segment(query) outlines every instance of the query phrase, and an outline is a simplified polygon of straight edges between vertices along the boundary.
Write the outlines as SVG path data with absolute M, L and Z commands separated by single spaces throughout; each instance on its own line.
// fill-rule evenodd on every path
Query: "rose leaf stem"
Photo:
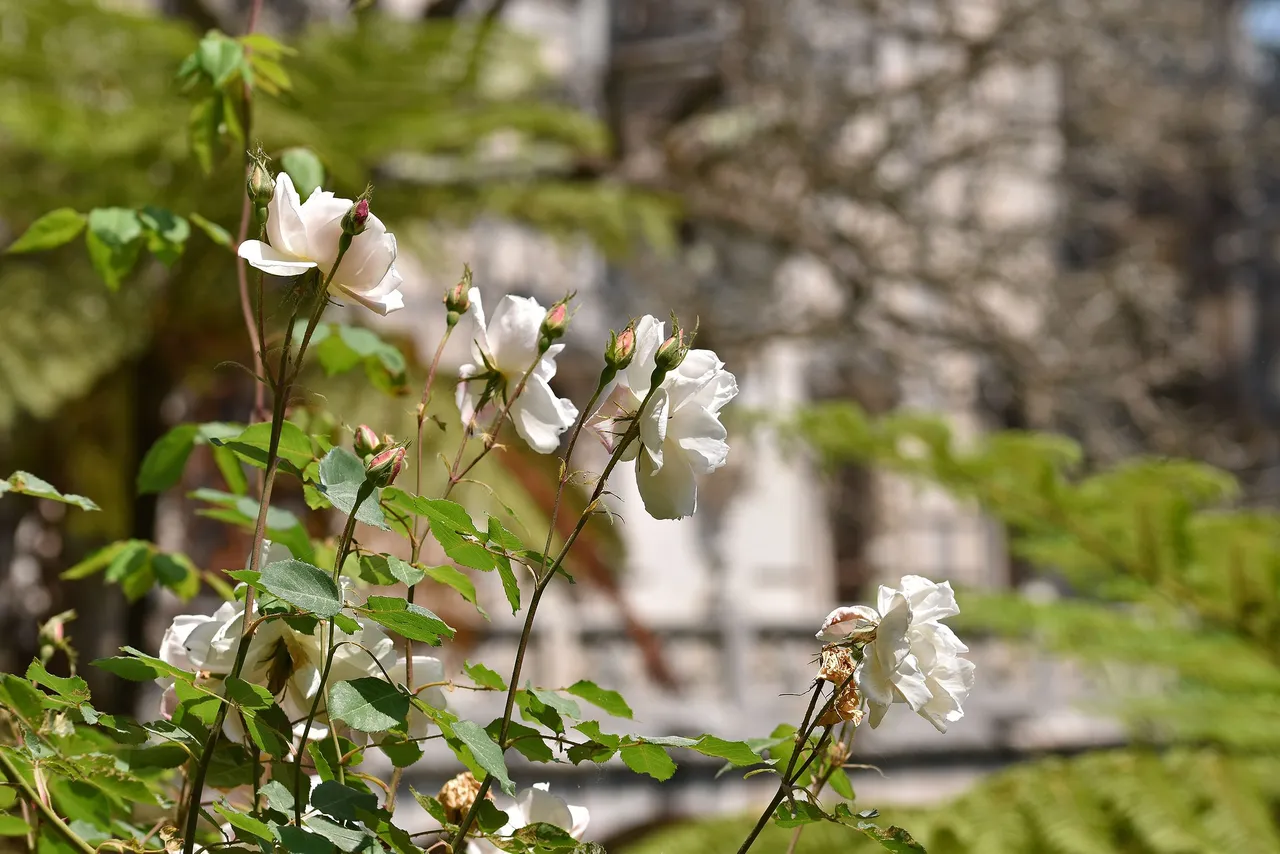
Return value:
M 261 547 L 265 538 L 267 516 L 275 478 L 279 465 L 279 449 L 285 413 L 293 382 L 304 359 L 307 347 L 327 303 L 327 289 L 347 248 L 341 243 L 338 255 L 323 284 L 315 296 L 317 303 L 313 311 L 297 355 L 293 372 L 289 372 L 292 331 L 297 317 L 297 310 L 291 315 L 282 349 L 273 406 L 271 438 L 269 442 L 263 486 L 250 556 L 250 571 L 258 571 L 261 563 Z M 205 779 L 224 725 L 229 706 L 224 702 L 219 707 L 198 764 L 193 775 L 185 826 L 183 854 L 193 854 Z M 238 678 L 242 672 L 251 638 L 257 622 L 250 619 L 254 603 L 254 587 L 248 586 L 245 595 L 245 626 L 229 678 Z
M 35 791 L 12 762 L 4 753 L 0 751 L 0 770 L 9 781 L 23 793 L 25 802 L 29 802 L 52 827 L 69 843 L 83 854 L 96 854 L 96 849 L 74 832 Z
M 609 477 L 627 448 L 639 435 L 638 420 L 633 422 L 614 450 L 609 461 L 600 476 L 591 497 L 572 531 L 551 566 L 544 571 L 538 580 L 528 608 L 511 673 L 498 745 L 505 745 L 515 703 L 515 696 L 536 613 L 543 593 L 555 576 L 572 546 L 592 515 L 603 493 Z M 474 821 L 480 805 L 492 785 L 492 775 L 487 775 L 470 809 L 464 818 L 452 840 L 454 850 L 458 849 Z M 574 430 L 575 439 L 590 413 L 590 407 L 584 409 Z M 655 382 L 637 412 L 642 412 L 660 385 Z M 566 454 L 564 465 L 568 466 L 568 455 L 572 449 L 572 443 Z

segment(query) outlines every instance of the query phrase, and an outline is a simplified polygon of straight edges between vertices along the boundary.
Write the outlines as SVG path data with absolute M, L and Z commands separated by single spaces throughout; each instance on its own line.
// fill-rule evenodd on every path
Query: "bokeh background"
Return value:
M 851 775 L 858 795 L 939 852 L 1280 852 L 1280 352 L 1280 2 L 1257 0 L 404 0 L 266 0 L 258 27 L 300 51 L 281 60 L 293 88 L 256 101 L 252 137 L 271 154 L 309 145 L 341 195 L 375 184 L 374 208 L 399 236 L 407 309 L 384 320 L 348 312 L 405 353 L 403 382 L 378 372 L 310 372 L 299 416 L 411 435 L 416 399 L 444 322 L 439 297 L 468 263 L 486 295 L 580 296 L 556 386 L 580 404 L 590 392 L 606 333 L 637 314 L 679 312 L 739 377 L 743 394 L 730 410 L 730 464 L 705 482 L 693 520 L 654 523 L 621 476 L 615 525 L 595 524 L 573 559 L 577 585 L 553 589 L 535 635 L 531 679 L 546 685 L 591 678 L 626 695 L 643 733 L 759 737 L 802 714 L 819 621 L 835 605 L 874 599 L 876 586 L 915 572 L 956 585 L 979 677 L 965 717 L 944 736 L 904 713 L 857 737 Z M 208 588 L 185 604 L 170 591 L 59 576 L 96 548 L 122 538 L 152 539 L 210 571 L 242 567 L 250 536 L 210 518 L 195 490 L 222 485 L 208 448 L 197 448 L 180 486 L 139 496 L 133 477 L 151 444 L 180 422 L 245 421 L 254 403 L 252 379 L 228 363 L 250 360 L 230 252 L 196 232 L 170 266 L 146 257 L 115 292 L 103 286 L 79 242 L 48 253 L 0 256 L 0 474 L 26 469 L 103 507 L 95 514 L 9 494 L 0 499 L 0 668 L 19 672 L 39 649 L 38 626 L 60 613 L 85 662 L 127 645 L 150 650 L 175 612 L 213 607 Z M 0 0 L 0 246 L 49 209 L 160 204 L 235 229 L 243 199 L 239 152 L 214 151 L 206 173 L 188 144 L 190 104 L 174 74 L 207 29 L 242 34 L 252 5 L 243 0 Z M 511 766 L 522 785 L 549 778 L 555 791 L 592 809 L 592 838 L 634 854 L 733 851 L 772 789 L 689 754 L 665 786 L 615 766 Z M 507 668 L 520 630 L 489 577 L 477 579 L 488 623 L 443 588 L 427 603 L 462 632 L 445 659 Z M 555 465 L 510 446 L 481 473 L 540 544 Z M 99 709 L 150 711 L 155 692 L 84 667 Z M 838 826 L 808 828 L 797 851 L 860 851 L 867 842 Z M 287 488 L 278 499 L 316 539 L 331 535 L 333 520 Z M 410 782 L 428 792 L 455 771 L 449 753 L 428 753 Z M 450 703 L 482 720 L 490 701 L 457 693 Z M 760 849 L 783 851 L 791 834 L 769 831 Z M 447 432 L 421 449 L 429 461 L 455 437 Z

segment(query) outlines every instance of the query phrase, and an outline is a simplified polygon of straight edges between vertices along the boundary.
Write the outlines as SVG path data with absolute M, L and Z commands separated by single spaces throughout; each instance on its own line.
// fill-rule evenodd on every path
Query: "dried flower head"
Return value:
M 821 665 L 818 677 L 836 686 L 838 692 L 835 700 L 819 719 L 818 724 L 822 726 L 832 726 L 841 721 L 851 721 L 856 727 L 863 719 L 862 701 L 854 675 L 857 665 L 857 660 L 851 648 L 830 643 L 821 650 Z
M 481 788 L 481 782 L 469 771 L 460 774 L 446 782 L 439 791 L 437 798 L 445 810 L 448 821 L 455 824 L 460 822 L 470 810 Z M 492 799 L 491 795 L 487 796 Z

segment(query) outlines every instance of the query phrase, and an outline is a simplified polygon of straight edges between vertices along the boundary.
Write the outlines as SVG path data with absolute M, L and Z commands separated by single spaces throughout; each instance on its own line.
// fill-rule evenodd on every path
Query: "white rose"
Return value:
M 636 323 L 634 360 L 618 376 L 616 385 L 602 409 L 601 430 L 618 438 L 635 417 L 639 419 L 640 438 L 624 454 L 625 460 L 636 459 L 637 484 L 647 512 L 656 519 L 676 519 L 694 514 L 697 502 L 697 476 L 711 473 L 725 464 L 728 452 L 727 433 L 719 419 L 720 410 L 739 393 L 736 379 L 711 350 L 691 349 L 679 366 L 665 376 L 642 413 L 639 408 L 650 391 L 657 350 L 665 339 L 665 325 L 650 315 Z
M 323 668 L 327 623 L 319 622 L 311 633 L 296 632 L 283 618 L 272 618 L 261 623 L 253 634 L 241 673 L 243 680 L 267 687 L 290 720 L 295 721 L 294 733 L 299 736 L 317 693 Z M 209 679 L 229 676 L 233 668 L 243 632 L 244 603 L 224 602 L 213 615 L 178 615 L 163 637 L 159 658 Z M 359 619 L 360 629 L 352 635 L 337 629 L 334 642 L 338 642 L 328 683 L 382 674 L 373 659 L 389 670 L 396 665 L 395 643 L 377 625 Z M 172 678 L 157 680 L 166 688 L 161 711 L 168 717 L 177 705 Z M 321 738 L 328 734 L 323 700 L 308 737 Z M 243 741 L 245 736 L 237 715 L 228 715 L 224 731 L 232 740 Z
M 296 276 L 318 266 L 322 276 L 328 276 L 338 255 L 343 230 L 341 221 L 355 203 L 318 188 L 302 204 L 288 173 L 282 172 L 277 176 L 273 196 L 268 205 L 267 235 L 269 243 L 248 239 L 238 248 L 238 254 L 259 270 L 276 276 Z M 397 241 L 377 216 L 370 214 L 361 233 L 354 236 L 331 281 L 329 290 L 337 298 L 348 297 L 383 315 L 403 307 L 402 278 L 393 265 L 397 255 Z
M 549 783 L 539 783 L 521 791 L 517 796 L 514 804 L 504 809 L 508 816 L 508 823 L 495 835 L 505 837 L 514 835 L 520 828 L 537 823 L 547 823 L 564 829 L 576 840 L 581 841 L 589 821 L 589 812 L 585 807 L 569 804 L 561 798 L 549 794 Z M 468 854 L 495 854 L 501 850 L 484 839 L 471 839 L 468 844 Z
M 855 606 L 835 609 L 826 619 L 817 636 L 827 642 L 836 642 L 856 632 L 875 627 L 875 639 L 864 646 L 864 656 L 856 671 L 857 687 L 868 704 L 871 727 L 877 727 L 892 703 L 905 703 L 941 731 L 963 717 L 962 705 L 973 687 L 975 665 L 959 656 L 969 650 L 941 620 L 960 613 L 949 581 L 938 584 L 917 575 L 902 578 L 901 588 L 879 587 L 877 607 Z
M 538 348 L 541 326 L 547 312 L 536 300 L 508 295 L 499 303 L 490 321 L 486 321 L 479 290 L 473 287 L 468 293 L 473 317 L 472 363 L 462 366 L 456 396 L 464 426 L 470 423 L 486 381 L 482 377 L 491 367 L 499 373 L 508 393 L 513 392 L 536 358 L 538 363 L 529 377 L 522 393 L 511 406 L 510 417 L 519 436 L 537 453 L 552 453 L 558 446 L 561 435 L 573 425 L 579 413 L 571 401 L 557 397 L 548 383 L 556 374 L 555 358 L 564 348 L 564 344 L 553 344 L 538 358 Z

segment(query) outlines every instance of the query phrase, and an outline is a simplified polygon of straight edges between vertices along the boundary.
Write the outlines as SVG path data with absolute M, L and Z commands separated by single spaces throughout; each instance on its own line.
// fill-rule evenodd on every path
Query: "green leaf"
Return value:
M 758 764 L 764 761 L 748 744 L 740 741 L 730 741 L 719 738 L 713 735 L 703 735 L 690 749 L 707 756 L 725 759 L 736 766 L 748 766 Z
M 311 794 L 311 806 L 338 820 L 359 821 L 359 811 L 370 813 L 375 811 L 378 805 L 377 798 L 369 791 L 362 791 L 342 784 L 333 779 L 320 783 Z
M 145 228 L 148 248 L 156 258 L 167 266 L 171 266 L 180 258 L 190 234 L 190 225 L 186 219 L 165 209 L 147 205 L 139 213 L 139 218 Z
M 789 803 L 785 802 L 779 805 L 773 815 L 774 824 L 783 828 L 791 828 L 817 822 L 824 821 L 825 817 L 819 807 L 809 802 L 801 800 L 796 800 Z
M 509 795 L 514 795 L 514 786 L 508 774 L 503 757 L 503 751 L 489 735 L 485 729 L 475 722 L 463 720 L 452 724 L 454 733 L 471 751 L 476 761 L 483 770 L 493 776 L 502 790 Z
M 236 677 L 227 677 L 224 683 L 226 691 L 225 696 L 237 705 L 250 710 L 265 709 L 275 705 L 275 701 L 270 691 L 264 686 L 249 682 Z
M 67 677 L 62 677 L 49 673 L 42 663 L 34 659 L 26 671 L 26 678 L 35 684 L 49 689 L 59 697 L 72 705 L 77 706 L 90 700 L 90 693 L 89 686 L 83 678 L 77 676 Z
M 314 152 L 304 146 L 287 149 L 280 154 L 280 164 L 284 171 L 288 173 L 294 184 L 300 199 L 306 200 L 314 190 L 320 187 L 324 181 L 324 167 Z
M 507 745 L 520 753 L 532 761 L 548 763 L 555 760 L 554 754 L 539 731 L 531 727 L 513 721 L 508 723 Z M 503 721 L 498 717 L 485 729 L 495 741 L 499 740 Z
M 95 511 L 101 509 L 93 501 L 83 496 L 62 493 L 50 484 L 31 474 L 23 471 L 15 471 L 6 481 L 0 481 L 0 496 L 9 491 L 73 505 L 85 510 Z
M 529 692 L 545 705 L 555 710 L 562 715 L 575 719 L 581 718 L 581 711 L 577 703 L 552 691 L 534 688 L 530 685 L 526 685 Z
M 665 781 L 673 775 L 677 766 L 662 747 L 651 743 L 640 743 L 623 746 L 620 751 L 621 760 L 634 772 L 646 774 L 660 781 Z
M 398 597 L 370 596 L 362 610 L 370 619 L 408 639 L 439 646 L 443 637 L 452 637 L 455 631 L 429 610 Z
M 327 837 L 303 828 L 290 825 L 276 827 L 281 843 L 281 850 L 297 854 L 334 854 L 335 846 Z
M 486 798 L 477 810 L 476 823 L 483 832 L 494 833 L 500 830 L 509 822 L 510 818 L 508 814 L 498 808 L 491 801 Z
M 478 603 L 476 590 L 472 581 L 463 573 L 455 567 L 447 565 L 436 566 L 424 568 L 424 575 L 439 583 L 452 588 L 477 609 L 477 610 L 487 621 L 488 615 Z
M 195 54 L 198 66 L 207 76 L 214 86 L 220 88 L 232 79 L 241 68 L 244 58 L 244 49 L 241 44 L 216 31 L 206 35 L 199 44 Z
M 891 826 L 887 828 L 882 828 L 871 822 L 863 821 L 855 825 L 863 834 L 879 843 L 882 847 L 894 854 L 913 854 L 913 852 L 925 852 L 925 848 L 912 837 L 910 833 L 898 826 Z
M 183 601 L 188 601 L 198 594 L 200 589 L 200 576 L 198 568 L 184 555 L 176 553 L 154 553 L 151 557 L 151 568 L 156 579 L 166 588 L 172 591 Z
M 296 802 L 292 790 L 279 781 L 273 779 L 262 785 L 260 790 L 270 808 L 290 815 L 294 810 Z
M 578 697 L 602 709 L 610 715 L 627 719 L 633 719 L 633 712 L 620 693 L 612 690 L 601 688 L 591 681 L 581 680 L 564 690 L 568 693 Z
M 337 683 L 329 689 L 328 710 L 330 717 L 341 720 L 358 731 L 371 733 L 385 731 L 403 723 L 410 707 L 410 698 L 395 686 L 381 679 L 370 677 L 361 678 Z
M 343 607 L 343 601 L 338 586 L 328 574 L 313 565 L 294 559 L 270 563 L 263 569 L 260 584 L 268 591 L 303 611 L 327 618 L 337 615 Z
M 855 799 L 855 794 L 848 776 L 846 772 L 843 768 L 836 768 L 832 772 L 828 779 L 829 784 L 833 791 L 842 797 L 851 801 Z
M 433 818 L 442 825 L 449 825 L 447 812 L 444 807 L 436 798 L 422 794 L 410 786 L 410 792 L 422 808 Z
M 365 465 L 357 456 L 344 448 L 334 447 L 324 457 L 319 464 L 320 485 L 322 493 L 329 499 L 333 506 L 345 515 L 350 515 L 354 507 L 357 520 L 366 524 L 388 530 L 380 505 L 380 491 L 372 487 L 362 495 L 366 477 Z
M 235 809 L 229 808 L 220 803 L 215 803 L 212 808 L 237 830 L 269 842 L 276 839 L 276 835 L 268 825 L 261 821 L 245 814 Z
M 142 226 L 138 216 L 133 209 L 117 208 L 98 208 L 89 212 L 87 222 L 86 243 L 92 264 L 109 289 L 117 290 L 123 280 L 135 266 L 141 246 Z
M 195 212 L 191 212 L 188 216 L 190 222 L 198 227 L 213 242 L 234 252 L 236 248 L 233 237 L 228 230 Z
M 519 582 L 514 572 L 509 559 L 502 557 L 496 560 L 498 573 L 508 602 L 514 615 L 519 612 L 521 603 L 521 595 Z
M 66 244 L 78 236 L 85 226 L 87 219 L 84 215 L 70 208 L 61 208 L 45 214 L 32 223 L 23 234 L 6 249 L 4 253 L 13 254 L 47 250 Z
M 271 425 L 265 421 L 248 426 L 239 436 L 229 440 L 213 438 L 209 441 L 216 445 L 225 445 L 251 464 L 259 468 L 265 468 L 270 445 Z M 298 474 L 314 459 L 310 438 L 292 421 L 283 421 L 278 451 L 279 460 L 291 467 L 293 473 Z
M 482 664 L 466 662 L 463 668 L 464 672 L 479 686 L 497 691 L 505 691 L 508 687 L 500 675 Z
M 0 704 L 14 711 L 30 725 L 38 727 L 44 717 L 45 695 L 33 686 L 30 682 L 12 674 L 0 674 Z
M 196 424 L 181 424 L 171 429 L 150 448 L 143 460 L 137 476 L 137 489 L 140 494 L 159 493 L 178 483 L 194 445 L 198 430 Z
M 550 823 L 542 822 L 536 822 L 520 828 L 514 833 L 515 838 L 536 846 L 539 851 L 571 850 L 577 847 L 578 843 L 566 830 Z
M 14 815 L 0 814 L 0 836 L 6 837 L 11 836 L 22 836 L 27 834 L 31 829 L 29 825 L 19 817 Z
M 362 849 L 374 842 L 373 837 L 364 830 L 347 828 L 323 816 L 313 816 L 304 820 L 306 829 L 325 838 L 335 845 L 341 851 L 351 853 Z M 302 850 L 286 845 L 286 851 Z

